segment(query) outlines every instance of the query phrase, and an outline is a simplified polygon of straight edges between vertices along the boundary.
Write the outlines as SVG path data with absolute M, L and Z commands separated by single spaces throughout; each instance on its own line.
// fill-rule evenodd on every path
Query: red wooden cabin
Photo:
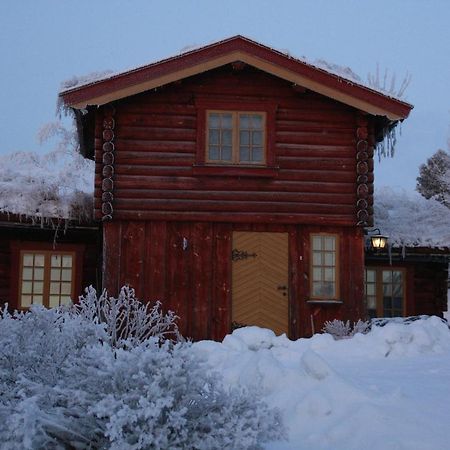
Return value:
M 96 160 L 95 217 L 103 222 L 103 285 L 114 295 L 122 284 L 130 284 L 141 298 L 162 300 L 165 307 L 175 310 L 181 318 L 182 332 L 189 337 L 220 339 L 235 326 L 256 324 L 296 338 L 320 330 L 325 319 L 340 318 L 354 320 L 364 317 L 364 227 L 371 226 L 373 211 L 373 152 L 375 143 L 408 114 L 413 106 L 239 36 L 158 62 L 62 92 L 63 103 L 74 110 L 85 156 Z

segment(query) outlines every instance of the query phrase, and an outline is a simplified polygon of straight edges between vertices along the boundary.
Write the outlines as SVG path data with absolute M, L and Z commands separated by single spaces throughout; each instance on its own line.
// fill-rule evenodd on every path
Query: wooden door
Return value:
M 289 302 L 288 287 L 288 233 L 250 232 L 233 232 L 232 275 L 232 320 L 234 325 L 255 325 L 271 329 L 277 334 L 288 333 L 288 306 Z

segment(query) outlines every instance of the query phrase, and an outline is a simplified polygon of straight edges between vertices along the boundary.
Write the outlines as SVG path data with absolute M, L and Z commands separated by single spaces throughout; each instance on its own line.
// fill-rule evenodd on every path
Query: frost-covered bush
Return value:
M 93 449 L 243 449 L 258 448 L 261 443 L 283 437 L 283 429 L 278 412 L 269 408 L 256 393 L 238 389 L 225 389 L 218 374 L 212 374 L 211 369 L 189 343 L 164 340 L 165 327 L 158 335 L 158 329 L 145 324 L 162 322 L 174 324 L 156 309 L 148 308 L 148 320 L 140 316 L 143 310 L 130 290 L 124 289 L 121 299 L 98 300 L 94 290 L 89 290 L 77 309 L 65 308 L 54 309 L 32 308 L 29 312 L 10 315 L 5 309 L 0 316 L 0 436 L 2 449 Z M 137 329 L 154 330 L 150 333 L 117 334 L 114 341 L 111 337 L 112 323 L 122 323 L 112 311 L 118 305 L 130 313 L 129 318 L 139 317 L 134 326 L 129 319 L 130 329 Z M 97 312 L 110 314 L 111 322 L 99 321 L 100 315 L 92 313 L 91 308 L 103 306 Z
M 163 314 L 160 301 L 154 304 L 144 303 L 137 299 L 134 290 L 126 286 L 122 287 L 118 297 L 109 297 L 105 289 L 98 297 L 95 289 L 92 286 L 86 289 L 86 295 L 79 298 L 79 303 L 73 306 L 73 313 L 91 322 L 103 325 L 110 345 L 114 347 L 132 347 L 143 343 L 151 337 L 158 337 L 161 342 L 170 338 L 173 342 L 182 340 L 176 321 L 178 317 L 171 311 Z
M 326 321 L 323 328 L 323 332 L 330 334 L 336 339 L 342 339 L 349 338 L 353 336 L 358 333 L 367 334 L 370 330 L 370 321 L 365 321 L 359 320 L 351 326 L 350 321 L 345 322 L 341 320 L 335 319 L 332 321 Z

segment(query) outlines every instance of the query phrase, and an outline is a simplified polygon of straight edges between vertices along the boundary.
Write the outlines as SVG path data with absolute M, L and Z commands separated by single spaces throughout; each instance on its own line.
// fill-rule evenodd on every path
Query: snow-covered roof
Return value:
M 406 118 L 413 106 L 394 97 L 389 93 L 375 89 L 365 84 L 350 68 L 331 64 L 323 60 L 312 62 L 302 58 L 293 57 L 290 53 L 279 51 L 256 42 L 242 36 L 236 36 L 173 56 L 147 65 L 136 67 L 120 73 L 110 73 L 103 77 L 96 73 L 91 77 L 74 78 L 63 84 L 61 94 L 66 106 L 82 110 L 88 105 L 100 105 L 161 86 L 168 83 L 231 63 L 238 60 L 327 96 L 374 115 L 385 116 L 394 121 Z
M 57 151 L 41 155 L 33 152 L 17 152 L 0 156 L 0 213 L 19 215 L 37 221 L 44 221 L 48 219 L 66 219 L 86 221 L 92 217 L 93 205 L 93 179 L 94 173 L 93 162 L 85 159 L 77 152 L 66 153 Z
M 389 187 L 383 187 L 376 190 L 374 199 L 375 221 L 375 226 L 379 228 L 381 233 L 389 235 L 389 243 L 394 246 L 419 247 L 450 248 L 450 209 L 433 199 L 426 199 L 416 192 L 409 192 Z

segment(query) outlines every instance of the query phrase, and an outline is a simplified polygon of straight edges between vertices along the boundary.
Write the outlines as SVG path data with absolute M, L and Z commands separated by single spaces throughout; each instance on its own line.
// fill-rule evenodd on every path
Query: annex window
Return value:
M 205 162 L 215 164 L 258 165 L 262 165 L 266 164 L 266 114 L 262 112 L 226 111 L 207 111 L 206 130 L 206 149 Z
M 311 298 L 316 299 L 337 299 L 339 294 L 338 277 L 338 238 L 336 235 L 324 234 L 312 234 L 311 239 Z
M 41 250 L 37 251 L 27 250 L 21 250 L 20 255 L 19 292 L 19 308 L 26 308 L 32 305 L 42 305 L 46 307 L 54 307 L 69 304 L 74 295 L 74 290 L 75 252 L 57 252 Z
M 387 268 L 366 268 L 365 273 L 365 297 L 368 315 L 370 318 L 377 317 L 395 317 L 404 315 L 405 283 L 405 273 L 403 269 Z

